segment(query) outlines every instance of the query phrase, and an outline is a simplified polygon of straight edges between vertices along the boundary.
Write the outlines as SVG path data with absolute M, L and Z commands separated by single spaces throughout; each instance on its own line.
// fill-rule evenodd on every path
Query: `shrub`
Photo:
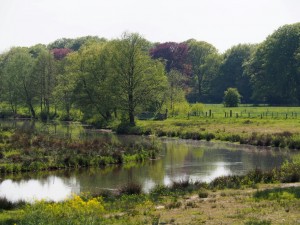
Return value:
M 170 188 L 167 187 L 163 185 L 156 185 L 152 190 L 151 188 L 150 195 L 150 196 L 155 197 L 163 196 L 167 196 L 171 194 Z
M 101 198 L 95 198 L 85 201 L 79 196 L 76 196 L 71 199 L 64 202 L 58 203 L 47 203 L 43 201 L 37 202 L 25 208 L 24 216 L 18 224 L 30 225 L 37 224 L 61 225 L 66 224 L 102 224 L 101 221 L 103 220 L 102 215 L 105 212 L 102 200 Z
M 189 187 L 193 185 L 189 178 L 189 177 L 176 181 L 173 181 L 171 187 L 171 189 L 176 190 L 185 190 Z
M 201 189 L 198 193 L 199 198 L 207 198 L 209 194 L 207 190 L 203 189 Z
M 224 93 L 224 106 L 227 107 L 237 107 L 241 100 L 241 96 L 236 88 L 228 88 Z
M 140 195 L 142 192 L 142 185 L 138 183 L 130 182 L 124 185 L 119 188 L 119 192 L 120 194 L 133 195 Z
M 289 161 L 284 162 L 279 171 L 278 172 L 278 177 L 280 181 L 284 183 L 293 182 L 299 182 L 300 180 L 300 161 L 295 161 L 295 160 L 292 162 L 287 162 Z

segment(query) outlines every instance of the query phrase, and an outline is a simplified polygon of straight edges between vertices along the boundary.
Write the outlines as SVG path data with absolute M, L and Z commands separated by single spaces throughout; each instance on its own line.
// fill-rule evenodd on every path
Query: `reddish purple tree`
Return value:
M 188 45 L 185 43 L 167 42 L 165 43 L 159 44 L 150 50 L 150 54 L 152 58 L 157 59 L 161 59 L 165 60 L 166 66 L 166 71 L 169 72 L 173 69 L 179 71 L 184 74 L 188 75 L 190 66 L 188 64 Z
M 72 52 L 72 50 L 68 48 L 55 48 L 51 50 L 51 52 L 56 60 L 61 60 L 65 57 L 71 52 Z

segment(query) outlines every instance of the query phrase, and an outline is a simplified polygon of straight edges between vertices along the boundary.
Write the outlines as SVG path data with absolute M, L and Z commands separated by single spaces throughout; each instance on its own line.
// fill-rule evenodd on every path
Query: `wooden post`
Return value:
M 232 110 L 230 110 L 230 117 L 232 117 Z

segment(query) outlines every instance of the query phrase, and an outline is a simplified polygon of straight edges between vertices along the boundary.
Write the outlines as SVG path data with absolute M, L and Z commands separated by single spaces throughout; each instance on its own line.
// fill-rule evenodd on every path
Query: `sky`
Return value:
M 300 22 L 300 0 L 0 0 L 0 52 L 6 51 L 13 46 L 31 46 L 39 43 L 48 44 L 60 38 L 73 38 L 89 35 L 103 37 L 110 39 L 120 37 L 123 32 L 137 32 L 150 41 L 155 42 L 165 42 L 170 41 L 181 42 L 192 38 L 213 44 L 221 53 L 238 43 L 259 43 L 282 25 Z

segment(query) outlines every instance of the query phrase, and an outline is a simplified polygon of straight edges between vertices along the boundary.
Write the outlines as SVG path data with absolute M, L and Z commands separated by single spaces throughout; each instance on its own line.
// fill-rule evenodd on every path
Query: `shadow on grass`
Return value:
M 285 200 L 300 199 L 300 187 L 289 187 L 285 188 L 281 188 L 269 189 L 261 191 L 257 191 L 254 195 L 254 198 L 257 199 L 277 200 Z

